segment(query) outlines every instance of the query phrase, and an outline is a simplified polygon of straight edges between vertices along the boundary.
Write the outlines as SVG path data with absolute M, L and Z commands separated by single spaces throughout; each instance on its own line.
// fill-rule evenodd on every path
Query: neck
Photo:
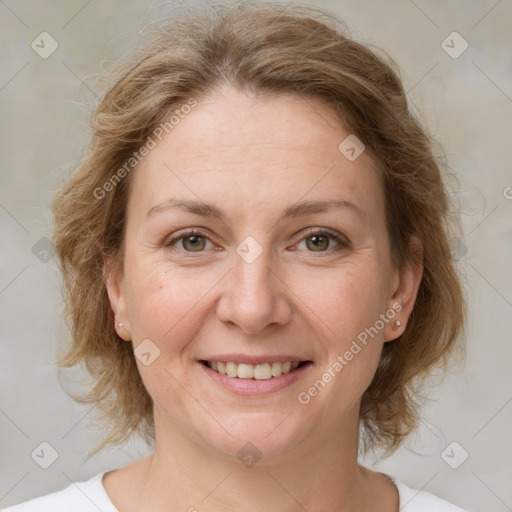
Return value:
M 330 437 L 323 431 L 298 444 L 287 453 L 272 457 L 263 456 L 256 462 L 248 458 L 243 459 L 225 454 L 197 442 L 184 433 L 174 430 L 167 420 L 155 412 L 156 445 L 154 454 L 148 458 L 140 486 L 138 509 L 155 511 L 172 509 L 192 512 L 204 510 L 217 511 L 258 512 L 262 510 L 278 510 L 286 512 L 309 511 L 332 511 L 371 510 L 370 502 L 372 482 L 368 470 L 358 465 L 357 457 L 358 439 L 358 424 L 357 411 Z

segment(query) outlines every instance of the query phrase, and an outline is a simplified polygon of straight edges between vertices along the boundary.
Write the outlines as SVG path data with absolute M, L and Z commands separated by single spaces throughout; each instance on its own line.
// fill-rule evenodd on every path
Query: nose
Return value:
M 225 277 L 222 292 L 217 309 L 217 316 L 224 323 L 237 326 L 248 334 L 259 334 L 272 327 L 283 326 L 291 320 L 290 292 L 276 266 L 272 267 L 267 255 L 268 251 L 264 250 L 256 259 L 250 263 L 235 253 L 233 268 Z

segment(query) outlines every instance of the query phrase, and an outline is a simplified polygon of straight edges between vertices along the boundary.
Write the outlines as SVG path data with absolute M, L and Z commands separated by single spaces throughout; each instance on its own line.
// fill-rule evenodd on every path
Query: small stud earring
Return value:
M 395 324 L 395 328 L 399 328 L 401 325 L 401 324 L 400 320 L 396 320 Z
M 123 328 L 123 323 L 118 323 L 118 325 L 119 329 Z

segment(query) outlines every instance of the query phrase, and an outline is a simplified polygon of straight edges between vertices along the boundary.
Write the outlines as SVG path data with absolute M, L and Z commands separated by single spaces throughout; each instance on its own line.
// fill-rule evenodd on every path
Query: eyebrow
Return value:
M 357 205 L 349 201 L 335 199 L 337 200 L 327 200 L 307 201 L 296 203 L 288 207 L 280 216 L 277 222 L 280 222 L 286 218 L 294 218 L 314 213 L 319 213 L 326 212 L 333 209 L 347 209 L 357 214 L 362 217 L 365 217 L 365 212 Z M 170 198 L 153 207 L 147 212 L 146 217 L 150 217 L 162 211 L 175 208 L 194 214 L 219 220 L 225 223 L 226 219 L 226 214 L 216 206 L 199 201 L 183 199 Z

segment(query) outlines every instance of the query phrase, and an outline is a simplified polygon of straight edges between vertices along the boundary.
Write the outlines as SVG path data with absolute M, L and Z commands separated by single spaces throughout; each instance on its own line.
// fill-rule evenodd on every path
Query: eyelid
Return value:
M 337 242 L 337 246 L 326 251 L 318 251 L 319 254 L 331 254 L 337 250 L 344 248 L 348 248 L 351 246 L 350 242 L 346 236 L 336 231 L 332 230 L 328 228 L 316 227 L 306 228 L 306 231 L 300 234 L 300 238 L 297 242 L 298 244 L 310 236 L 314 235 L 327 236 Z M 307 251 L 314 254 L 317 251 Z
M 211 239 L 211 235 L 209 235 L 207 231 L 202 228 L 189 228 L 187 229 L 181 230 L 171 235 L 164 238 L 163 243 L 164 247 L 169 247 L 173 244 L 184 238 L 191 236 L 198 236 L 204 238 L 213 243 L 214 243 Z M 192 250 L 187 252 L 192 253 Z
M 350 241 L 342 234 L 328 228 L 316 227 L 310 227 L 300 233 L 298 238 L 294 245 L 296 245 L 310 236 L 314 235 L 327 236 L 337 242 L 337 246 L 326 251 L 318 251 L 319 254 L 331 254 L 337 250 L 350 247 Z M 189 236 L 198 236 L 204 238 L 213 243 L 208 233 L 202 228 L 189 228 L 165 238 L 163 242 L 164 247 L 172 247 L 174 243 Z M 189 254 L 200 254 L 206 251 L 199 251 L 196 253 L 192 251 L 181 251 Z M 317 251 L 306 251 L 309 252 L 314 253 Z

